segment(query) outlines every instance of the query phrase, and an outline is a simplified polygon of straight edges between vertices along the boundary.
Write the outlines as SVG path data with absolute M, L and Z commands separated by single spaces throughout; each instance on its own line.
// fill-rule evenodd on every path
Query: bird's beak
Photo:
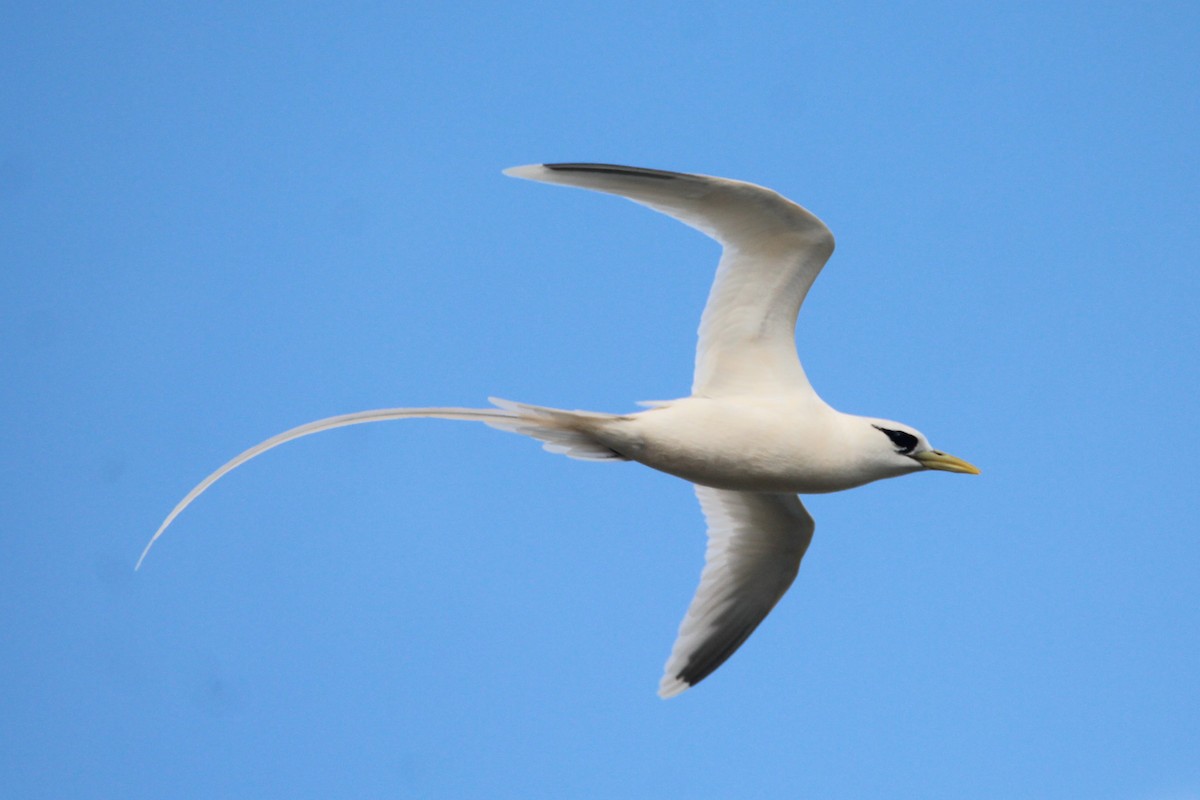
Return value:
M 959 473 L 978 475 L 981 471 L 973 465 L 957 457 L 935 450 L 930 450 L 912 454 L 911 457 L 918 461 L 924 468 Z

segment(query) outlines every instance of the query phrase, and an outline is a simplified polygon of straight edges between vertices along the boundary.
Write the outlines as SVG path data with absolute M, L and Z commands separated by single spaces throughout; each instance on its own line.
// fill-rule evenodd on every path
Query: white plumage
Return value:
M 819 218 L 767 188 L 721 178 L 602 164 L 548 164 L 511 168 L 505 174 L 525 179 L 574 186 L 623 196 L 676 218 L 721 242 L 723 253 L 701 322 L 691 397 L 654 404 L 646 411 L 623 415 L 553 409 L 494 399 L 495 409 L 433 408 L 382 409 L 329 418 L 288 430 L 240 454 L 202 481 L 173 509 L 144 550 L 138 564 L 177 515 L 224 474 L 269 449 L 308 434 L 359 423 L 418 417 L 471 420 L 541 440 L 547 450 L 586 460 L 636 461 L 693 482 L 708 526 L 709 543 L 700 585 L 683 621 L 660 683 L 659 695 L 670 698 L 702 680 L 727 659 L 767 615 L 793 582 L 815 526 L 796 494 L 839 491 L 884 478 L 929 469 L 975 474 L 979 471 L 965 461 L 931 448 L 924 436 L 911 427 L 887 420 L 844 414 L 828 406 L 811 388 L 795 351 L 794 325 L 806 294 L 835 247 L 832 235 Z

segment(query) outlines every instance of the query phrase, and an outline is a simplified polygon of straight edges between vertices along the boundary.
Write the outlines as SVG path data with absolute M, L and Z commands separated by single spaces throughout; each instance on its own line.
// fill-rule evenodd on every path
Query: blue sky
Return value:
M 1073 798 L 1175 800 L 1200 797 L 1200 552 L 1196 521 L 1200 164 L 1200 13 L 1194 3 L 819 3 L 387 4 L 10 4 L 0 31 L 0 394 L 3 502 L 0 506 L 0 787 L 15 798 L 602 797 Z M 919 475 L 807 501 L 818 531 L 795 586 L 746 646 L 707 682 L 668 703 L 654 695 L 662 664 L 702 567 L 703 521 L 688 485 L 638 466 L 576 463 L 483 427 L 422 420 L 341 430 L 288 445 L 233 474 L 180 518 L 138 574 L 132 563 L 161 518 L 196 481 L 244 447 L 308 419 L 385 405 L 481 405 L 488 395 L 612 412 L 687 393 L 696 325 L 718 248 L 678 223 L 612 198 L 505 179 L 502 167 L 556 159 L 604 161 L 722 175 L 766 184 L 813 209 L 838 235 L 839 249 L 809 296 L 797 331 L 801 355 L 818 391 L 839 409 L 903 420 L 984 469 L 983 476 Z

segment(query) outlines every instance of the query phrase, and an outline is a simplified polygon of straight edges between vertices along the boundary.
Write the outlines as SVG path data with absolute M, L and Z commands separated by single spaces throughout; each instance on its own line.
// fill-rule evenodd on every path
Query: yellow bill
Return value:
M 922 464 L 925 468 L 950 472 L 979 475 L 981 472 L 978 468 L 962 459 L 940 451 L 930 450 L 912 454 L 912 457 Z

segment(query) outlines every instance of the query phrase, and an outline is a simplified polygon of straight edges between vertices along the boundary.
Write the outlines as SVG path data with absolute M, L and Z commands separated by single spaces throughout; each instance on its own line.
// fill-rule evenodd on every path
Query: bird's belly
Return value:
M 834 430 L 815 421 L 810 423 L 791 409 L 724 408 L 712 402 L 711 407 L 691 406 L 657 409 L 627 418 L 632 424 L 610 431 L 611 447 L 629 458 L 659 470 L 705 486 L 727 490 L 791 493 L 826 493 L 853 488 L 869 481 L 853 464 L 845 461 Z
M 659 470 L 705 486 L 727 490 L 790 493 L 824 493 L 840 491 L 858 486 L 866 482 L 857 476 L 848 474 L 832 465 L 828 468 L 797 464 L 785 454 L 765 448 L 747 447 L 739 451 L 715 453 L 711 450 L 682 447 L 662 447 L 649 449 L 638 461 Z

